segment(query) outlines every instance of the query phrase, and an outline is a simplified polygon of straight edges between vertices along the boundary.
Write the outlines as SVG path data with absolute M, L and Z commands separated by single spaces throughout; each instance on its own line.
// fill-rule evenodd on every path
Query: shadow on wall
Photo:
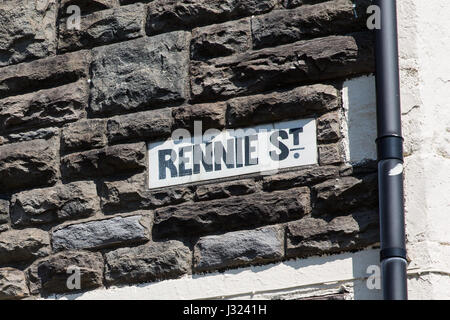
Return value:
M 342 94 L 344 112 L 341 124 L 341 130 L 343 134 L 344 148 L 347 161 L 354 164 L 377 159 L 376 144 L 377 131 L 376 110 L 376 92 L 375 77 L 371 75 L 356 78 L 345 81 L 343 85 Z M 360 275 L 364 274 L 368 277 L 373 276 L 381 276 L 367 272 L 377 272 L 379 266 L 378 255 L 366 260 L 361 260 L 357 255 L 352 258 L 354 281 L 353 280 L 354 300 L 378 300 L 382 299 L 382 293 L 378 286 L 374 288 L 369 288 L 367 278 L 361 278 Z M 371 279 L 372 286 L 375 280 Z
M 352 257 L 352 267 L 354 279 L 353 282 L 353 288 L 354 300 L 382 300 L 380 264 L 379 263 L 379 250 L 371 250 L 369 255 L 362 259 L 357 255 Z M 365 275 L 362 278 L 361 275 Z
M 237 299 L 266 299 L 283 298 L 292 299 L 322 296 L 326 294 L 340 294 L 343 285 L 352 288 L 354 300 L 381 299 L 381 291 L 376 289 L 369 289 L 367 285 L 368 266 L 379 266 L 379 250 L 368 249 L 354 253 L 345 253 L 327 256 L 291 260 L 262 266 L 252 266 L 219 272 L 193 275 L 175 279 L 129 286 L 104 288 L 77 294 L 53 295 L 48 299 L 62 299 L 66 300 L 85 299 L 130 299 L 134 300 L 159 299 Z
M 377 136 L 376 111 L 376 99 L 375 76 L 365 76 L 345 81 L 343 85 L 342 94 L 344 111 L 344 115 L 342 121 L 341 128 L 344 138 L 344 148 L 347 162 L 358 163 L 367 160 L 376 160 L 377 157 L 375 140 Z

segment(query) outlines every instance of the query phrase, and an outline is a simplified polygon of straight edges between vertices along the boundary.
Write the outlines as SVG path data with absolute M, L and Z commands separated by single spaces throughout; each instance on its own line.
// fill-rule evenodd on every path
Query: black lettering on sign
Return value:
M 184 147 L 180 148 L 179 153 L 179 175 L 180 177 L 184 176 L 188 176 L 192 175 L 192 169 L 186 169 L 186 164 L 189 164 L 190 162 L 190 158 L 187 156 L 186 155 L 187 152 L 192 152 L 192 146 L 187 146 L 189 147 Z
M 175 165 L 174 166 L 174 161 L 176 161 L 177 155 L 175 151 L 171 149 L 162 149 L 164 150 L 159 150 L 158 154 L 159 156 L 159 179 L 162 180 L 166 179 L 166 169 L 170 169 L 171 177 L 174 178 L 178 176 L 177 169 Z M 169 156 L 169 159 L 166 158 Z
M 194 174 L 199 174 L 200 172 L 200 162 L 201 162 L 206 173 L 207 172 L 212 172 L 213 170 L 213 147 L 212 143 L 206 143 L 205 146 L 205 153 L 203 153 L 201 146 L 202 145 L 194 145 L 193 150 L 193 164 Z
M 234 155 L 234 139 L 231 139 L 227 140 L 227 146 L 226 150 L 221 140 L 214 143 L 214 155 L 215 163 L 214 167 L 215 171 L 220 171 L 222 168 L 222 161 L 223 161 L 228 169 L 231 169 L 235 167 L 234 160 L 235 156 Z
M 250 136 L 246 136 L 245 139 L 245 166 L 257 165 L 258 163 L 258 158 L 251 158 L 252 153 L 256 151 L 256 147 L 251 145 L 253 144 L 252 143 L 258 140 L 258 136 L 256 135 L 252 135 Z
M 276 151 L 270 151 L 269 154 L 272 160 L 275 161 L 282 161 L 286 159 L 289 155 L 289 148 L 283 143 L 278 139 L 280 138 L 284 140 L 288 139 L 289 137 L 287 132 L 283 130 L 279 130 L 271 134 L 270 139 L 271 144 L 278 148 L 280 152 L 278 155 Z

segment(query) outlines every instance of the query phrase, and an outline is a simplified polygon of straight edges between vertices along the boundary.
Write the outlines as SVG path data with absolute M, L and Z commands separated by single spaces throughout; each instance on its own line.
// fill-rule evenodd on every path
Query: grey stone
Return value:
M 198 201 L 205 201 L 210 200 L 227 198 L 233 196 L 237 196 L 251 194 L 257 191 L 258 188 L 256 184 L 253 180 L 248 179 L 246 180 L 240 180 L 221 183 L 217 183 L 204 185 L 197 187 L 195 194 L 195 199 Z
M 50 188 L 40 189 L 36 189 L 15 194 L 12 199 L 11 212 L 11 218 L 12 224 L 16 227 L 21 227 L 71 219 L 85 218 L 95 214 L 100 210 L 99 203 L 99 199 L 97 195 L 96 186 L 93 182 L 76 182 L 71 184 L 59 185 Z
M 268 191 L 288 189 L 290 188 L 315 184 L 319 183 L 331 178 L 335 177 L 339 177 L 339 168 L 332 166 L 315 166 L 311 167 L 274 175 L 267 176 L 263 178 L 262 186 L 264 190 Z
M 55 41 L 56 35 L 56 15 L 57 1 L 53 0 L 41 1 L 37 2 L 32 0 L 10 0 L 8 1 L 3 1 L 0 10 L 0 67 L 21 62 L 28 60 L 42 58 L 56 53 L 56 45 Z
M 123 248 L 112 251 L 105 254 L 106 266 L 105 275 L 106 283 L 111 284 L 147 282 L 160 280 L 177 278 L 191 271 L 191 265 L 192 255 L 190 250 L 182 242 L 174 240 L 169 240 L 162 242 L 151 242 L 141 246 L 130 248 Z
M 344 34 L 364 30 L 366 20 L 361 16 L 356 17 L 354 12 L 352 0 L 335 0 L 309 6 L 303 6 L 299 8 L 288 11 L 284 10 L 277 10 L 265 15 L 257 16 L 252 18 L 252 27 L 253 45 L 254 49 L 259 49 L 265 47 L 271 47 L 302 40 L 336 34 Z
M 297 7 L 301 5 L 310 4 L 314 4 L 330 1 L 328 0 L 282 0 L 281 2 L 284 7 L 290 9 Z
M 319 148 L 319 161 L 320 165 L 327 165 L 338 164 L 342 162 L 343 162 L 343 152 L 342 147 L 340 143 L 331 143 L 333 144 L 319 145 L 318 150 Z
M 340 104 L 340 93 L 335 87 L 328 85 L 316 84 L 309 86 L 304 86 L 289 90 L 232 99 L 227 102 L 228 106 L 227 111 L 227 126 L 232 127 L 237 127 L 262 123 L 268 123 L 288 119 L 290 120 L 301 117 L 313 116 L 318 113 L 321 113 L 338 108 Z
M 214 200 L 205 202 L 189 203 L 157 209 L 155 211 L 155 217 L 153 231 L 153 235 L 157 237 L 177 237 L 183 235 L 205 235 L 219 232 L 234 231 L 240 228 L 258 227 L 270 224 L 281 223 L 298 219 L 310 212 L 310 193 L 308 188 L 297 188 L 286 191 L 267 193 L 257 193 L 246 196 L 232 197 L 225 199 Z
M 376 208 L 378 204 L 378 197 L 377 174 L 371 174 L 360 177 L 344 177 L 335 179 L 331 179 L 321 183 L 313 187 L 314 194 L 316 192 L 316 202 L 315 206 L 316 210 L 326 213 L 345 213 L 353 209 L 370 208 L 368 209 Z
M 319 142 L 334 142 L 338 141 L 341 137 L 340 125 L 340 121 L 338 112 L 331 112 L 322 116 L 317 119 L 317 132 L 318 130 L 317 138 Z
M 351 35 L 341 36 L 332 36 L 293 43 L 281 46 L 238 54 L 232 56 L 213 59 L 207 62 L 195 61 L 191 62 L 191 97 L 197 102 L 230 98 L 234 96 L 248 95 L 276 88 L 280 86 L 322 81 L 353 76 L 374 72 L 373 40 L 371 33 L 356 33 Z
M 33 129 L 33 131 L 21 132 L 13 133 L 6 136 L 5 143 L 13 143 L 22 142 L 41 139 L 48 140 L 49 140 L 55 137 L 59 134 L 59 128 L 55 127 L 51 127 L 53 128 L 45 128 Z
M 144 35 L 144 29 L 145 9 L 143 4 L 138 3 L 134 5 L 124 6 L 97 12 L 81 17 L 80 25 L 80 29 L 69 28 L 67 22 L 67 18 L 59 21 L 60 31 L 59 29 L 58 49 L 63 52 L 107 44 L 136 38 Z
M 115 143 L 128 140 L 152 140 L 163 139 L 170 136 L 173 124 L 172 111 L 167 108 L 165 109 L 161 109 L 148 111 L 113 117 L 108 120 L 107 125 L 108 138 L 111 143 Z
M 119 0 L 120 4 L 123 5 L 132 4 L 137 2 L 146 3 L 153 1 L 154 0 Z
M 145 143 L 130 144 L 118 145 L 79 153 L 69 154 L 61 159 L 61 170 L 63 177 L 67 179 L 84 178 L 88 178 L 102 176 L 115 175 L 123 173 L 137 172 L 145 169 L 146 149 Z
M 68 278 L 74 275 L 74 271 L 78 273 L 80 277 L 80 290 L 87 290 L 102 286 L 103 280 L 104 261 L 101 253 L 78 251 L 64 251 L 39 260 L 34 263 L 27 269 L 27 273 L 30 285 L 30 291 L 35 294 L 40 293 L 48 294 L 53 293 L 66 293 L 78 290 L 75 288 L 71 289 L 66 285 L 74 283 Z
M 0 233 L 5 231 L 9 230 L 9 205 L 10 205 L 8 200 L 0 199 Z
M 149 220 L 147 216 L 139 215 L 121 216 L 100 220 L 94 220 L 75 224 L 65 225 L 58 227 L 52 231 L 52 246 L 55 251 L 85 249 L 98 249 L 110 247 L 126 245 L 148 241 L 149 239 Z
M 191 58 L 194 60 L 205 60 L 244 52 L 251 49 L 251 35 L 250 18 L 246 18 L 240 20 L 228 22 L 222 24 L 210 25 L 192 30 L 191 51 Z
M 88 104 L 89 92 L 89 87 L 87 81 L 81 80 L 78 82 L 51 89 L 43 90 L 19 96 L 10 97 L 0 100 L 0 131 L 13 132 L 36 127 L 51 126 L 75 121 L 85 116 L 85 110 Z
M 58 172 L 58 153 L 56 147 L 56 141 L 36 140 L 31 141 L 11 144 L 0 146 L 0 192 L 11 192 L 15 190 L 30 187 L 45 186 L 53 184 L 56 180 Z
M 345 251 L 356 250 L 362 249 L 379 242 L 378 215 L 376 211 L 359 211 L 348 215 L 336 217 L 326 217 L 314 218 L 309 216 L 288 224 L 287 233 L 287 253 L 288 257 L 304 257 L 318 255 L 337 253 Z
M 107 119 L 90 119 L 88 120 L 83 120 L 64 126 L 61 135 L 61 146 L 64 151 L 72 151 L 105 147 L 107 143 L 106 128 Z
M 201 121 L 202 128 L 203 130 L 210 129 L 222 129 L 225 125 L 226 103 L 222 102 L 217 102 L 219 103 L 214 103 L 191 105 L 182 106 L 173 108 L 173 115 L 175 123 L 175 128 L 185 128 L 193 132 L 194 128 L 195 121 Z
M 11 268 L 0 268 L 0 300 L 12 300 L 21 299 L 25 298 L 29 296 L 29 290 L 27 285 L 25 276 L 24 272 L 17 269 Z
M 8 200 L 0 199 L 0 225 L 5 224 L 8 222 L 9 214 L 9 209 L 10 204 Z
M 0 99 L 9 96 L 23 94 L 42 89 L 46 89 L 59 86 L 73 82 L 75 82 L 81 78 L 87 78 L 89 75 L 89 63 L 91 58 L 90 51 L 85 50 L 72 53 L 50 57 L 27 63 L 23 63 L 16 65 L 6 67 L 1 69 L 0 78 Z
M 22 230 L 11 230 L 1 233 L 0 234 L 0 265 L 6 265 L 31 262 L 34 260 L 48 255 L 50 251 L 50 240 L 49 235 L 47 232 L 37 229 L 26 229 Z
M 194 271 L 199 272 L 242 266 L 250 264 L 267 263 L 278 259 L 282 259 L 284 255 L 284 230 L 276 226 L 271 226 L 259 229 L 232 232 L 221 235 L 217 235 L 202 237 L 195 246 L 194 251 Z
M 161 104 L 176 103 L 184 101 L 187 97 L 188 68 L 189 52 L 189 33 L 180 31 L 164 34 L 149 38 L 142 38 L 108 46 L 101 47 L 94 49 L 94 57 L 92 65 L 92 80 L 91 113 L 96 114 L 113 114 L 136 111 L 152 106 L 161 107 Z
M 274 8 L 278 0 L 229 0 L 225 1 L 221 0 L 155 0 L 148 5 L 147 30 L 147 34 L 152 34 L 181 29 L 191 29 L 192 27 L 199 26 L 236 19 L 242 17 L 260 14 L 267 12 Z
M 146 174 L 138 174 L 126 179 L 116 180 L 103 180 L 101 187 L 101 202 L 103 210 L 107 212 L 126 211 L 134 211 L 140 209 L 153 209 L 170 205 L 175 205 L 192 200 L 193 196 L 191 190 L 187 187 L 182 187 L 166 188 L 159 190 L 155 190 L 149 191 L 146 182 Z

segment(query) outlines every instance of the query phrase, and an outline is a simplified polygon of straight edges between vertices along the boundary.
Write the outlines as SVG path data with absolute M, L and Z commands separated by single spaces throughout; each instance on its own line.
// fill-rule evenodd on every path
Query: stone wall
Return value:
M 344 109 L 340 91 L 346 79 L 372 73 L 374 69 L 372 36 L 365 28 L 365 1 L 358 1 L 355 9 L 350 0 L 316 1 L 278 0 L 157 0 L 151 1 L 105 0 L 11 0 L 0 2 L 0 297 L 5 299 L 41 296 L 72 291 L 67 287 L 68 269 L 77 266 L 81 273 L 81 290 L 177 278 L 186 275 L 275 262 L 290 259 L 360 250 L 378 244 L 378 230 L 376 167 L 373 161 L 346 163 L 340 122 Z M 177 128 L 191 129 L 194 120 L 202 120 L 204 126 L 218 129 L 243 127 L 283 120 L 317 118 L 319 165 L 290 169 L 271 176 L 256 174 L 223 180 L 149 190 L 146 183 L 148 168 L 146 143 L 164 140 Z M 68 29 L 66 8 L 74 4 L 81 8 L 81 30 Z

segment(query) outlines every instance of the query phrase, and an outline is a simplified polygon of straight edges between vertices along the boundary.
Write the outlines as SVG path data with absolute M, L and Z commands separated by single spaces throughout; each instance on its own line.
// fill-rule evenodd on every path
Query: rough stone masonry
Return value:
M 82 291 L 110 285 L 127 285 L 296 258 L 358 250 L 378 244 L 376 167 L 371 162 L 353 165 L 344 162 L 340 127 L 341 102 L 340 90 L 345 79 L 372 73 L 374 69 L 372 34 L 364 28 L 365 1 L 338 0 L 295 1 L 291 0 L 142 0 L 49 0 L 45 6 L 33 0 L 12 0 L 0 2 L 0 299 L 19 299 L 73 291 L 66 286 L 69 265 L 80 269 Z M 319 163 L 313 166 L 294 168 L 269 176 L 254 174 L 243 177 L 148 190 L 146 183 L 148 168 L 146 143 L 165 140 L 177 128 L 192 129 L 193 121 L 203 121 L 204 128 L 236 128 L 300 118 L 316 118 Z M 79 31 L 67 27 L 67 5 L 79 5 L 82 14 Z

